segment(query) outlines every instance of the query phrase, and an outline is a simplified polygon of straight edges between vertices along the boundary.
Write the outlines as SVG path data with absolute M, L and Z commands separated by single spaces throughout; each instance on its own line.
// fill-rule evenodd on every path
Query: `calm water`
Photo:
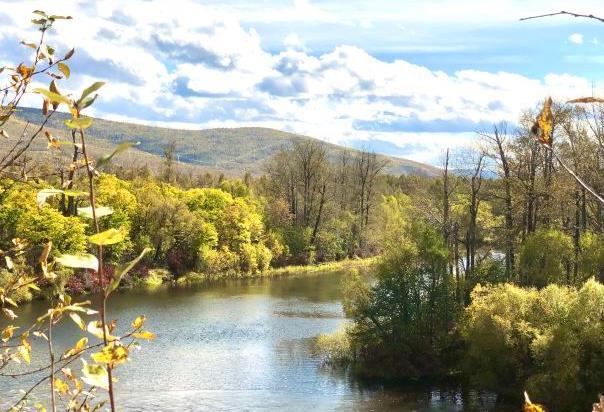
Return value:
M 159 336 L 155 342 L 143 343 L 141 350 L 133 354 L 133 362 L 118 369 L 118 402 L 123 411 L 254 411 L 258 410 L 287 411 L 502 411 L 507 409 L 495 406 L 494 396 L 472 392 L 462 395 L 458 391 L 435 388 L 392 389 L 376 385 L 362 385 L 341 373 L 336 373 L 322 368 L 319 360 L 309 355 L 313 336 L 335 331 L 344 320 L 341 307 L 340 274 L 319 276 L 227 282 L 219 285 L 184 288 L 167 288 L 152 292 L 123 292 L 111 297 L 109 316 L 128 323 L 142 312 L 148 317 L 147 326 Z M 77 332 L 70 322 L 55 331 L 55 341 L 60 350 L 74 344 Z M 16 395 L 14 383 L 0 377 L 0 405 L 5 406 L 8 397 Z M 38 302 L 27 306 L 20 319 L 35 318 L 43 308 Z

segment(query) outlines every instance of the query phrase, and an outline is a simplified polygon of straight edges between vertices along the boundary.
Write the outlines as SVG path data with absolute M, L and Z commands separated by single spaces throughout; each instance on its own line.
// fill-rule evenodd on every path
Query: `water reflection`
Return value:
M 332 332 L 344 321 L 341 308 L 340 274 L 300 277 L 281 279 L 225 282 L 217 285 L 159 289 L 153 292 L 133 292 L 118 293 L 111 299 L 109 317 L 120 319 L 125 324 L 143 312 L 148 318 L 148 328 L 158 334 L 156 342 L 143 344 L 141 351 L 133 354 L 134 361 L 119 370 L 117 387 L 118 401 L 125 411 L 214 411 L 218 410 L 341 411 L 408 411 L 507 410 L 497 406 L 493 396 L 470 392 L 432 388 L 396 388 L 358 382 L 345 373 L 326 370 L 310 354 L 312 338 L 318 334 Z M 68 323 L 54 331 L 58 350 L 72 346 L 77 332 L 75 327 Z M 43 308 L 38 302 L 26 307 L 20 319 L 34 319 Z M 0 381 L 0 399 L 6 403 L 7 393 L 16 389 L 16 382 Z

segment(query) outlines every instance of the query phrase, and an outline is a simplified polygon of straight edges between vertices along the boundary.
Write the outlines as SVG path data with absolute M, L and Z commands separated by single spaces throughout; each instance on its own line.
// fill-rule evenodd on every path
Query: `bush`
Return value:
M 550 285 L 540 290 L 520 288 L 509 284 L 485 287 L 477 286 L 472 295 L 472 304 L 467 308 L 462 334 L 468 346 L 466 366 L 477 384 L 497 389 L 506 388 L 519 393 L 525 387 L 533 397 L 541 400 L 548 405 L 548 410 L 580 411 L 589 409 L 594 395 L 604 387 L 604 290 L 604 286 L 591 278 L 579 289 L 555 285 Z

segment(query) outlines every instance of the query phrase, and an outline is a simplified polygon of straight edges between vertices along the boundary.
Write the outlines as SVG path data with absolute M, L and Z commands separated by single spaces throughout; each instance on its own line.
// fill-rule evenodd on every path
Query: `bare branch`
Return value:
M 595 16 L 592 14 L 582 14 L 571 12 L 563 11 L 559 11 L 561 12 L 557 12 L 539 15 L 527 17 L 520 18 L 519 20 L 522 21 L 526 20 L 535 19 L 560 15 L 567 15 L 572 16 L 578 18 L 584 18 L 593 19 L 601 22 L 604 23 L 604 18 L 599 17 Z

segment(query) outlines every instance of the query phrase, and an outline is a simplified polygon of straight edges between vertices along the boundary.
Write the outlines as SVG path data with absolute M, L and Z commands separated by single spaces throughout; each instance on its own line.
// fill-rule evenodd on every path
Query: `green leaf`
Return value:
M 74 322 L 83 330 L 86 331 L 86 325 L 85 323 L 80 316 L 80 315 L 74 312 L 72 312 L 68 314 Z
M 98 245 L 109 245 L 118 243 L 124 240 L 126 235 L 125 230 L 119 230 L 112 228 L 105 231 L 96 234 L 89 237 L 89 242 Z
M 113 209 L 110 207 L 101 206 L 97 206 L 95 209 L 95 213 L 97 218 L 109 215 L 113 213 Z M 80 207 L 82 208 L 77 208 L 79 216 L 92 219 L 93 217 L 92 208 L 90 207 Z
M 93 95 L 95 96 L 89 96 L 82 100 L 78 105 L 80 111 L 92 105 L 97 98 L 98 96 L 98 94 Z
M 71 106 L 72 103 L 70 99 L 57 93 L 41 88 L 37 88 L 33 90 L 33 92 L 44 95 L 46 97 L 52 102 L 58 104 L 62 103 L 68 105 L 66 106 Z
M 97 257 L 91 254 L 82 254 L 78 255 L 64 254 L 55 258 L 55 261 L 64 266 L 74 268 L 80 268 L 85 269 L 98 270 L 99 263 Z
M 91 126 L 93 122 L 93 119 L 89 117 L 83 118 L 85 117 L 81 118 L 74 118 L 65 120 L 64 122 L 66 126 L 72 129 L 85 129 Z
M 21 44 L 26 46 L 35 50 L 36 48 L 37 50 L 37 45 L 34 43 L 27 42 L 25 41 L 21 41 Z
M 64 75 L 66 79 L 69 79 L 70 75 L 70 69 L 68 65 L 64 63 L 60 62 L 59 62 L 57 66 L 59 71 Z
M 69 197 L 84 196 L 88 196 L 88 192 L 78 191 L 71 191 L 69 190 L 65 191 L 58 189 L 43 189 L 37 193 L 37 202 L 39 207 L 42 207 L 48 198 L 58 194 L 62 194 Z
M 126 274 L 149 252 L 153 249 L 145 248 L 138 257 L 127 263 L 117 266 L 115 272 L 114 277 L 110 283 L 107 288 L 107 294 L 111 293 L 118 288 L 122 278 Z
M 83 366 L 82 373 L 83 375 L 81 379 L 90 386 L 94 386 L 102 388 L 108 391 L 108 373 L 105 367 L 99 365 L 93 364 L 89 364 L 82 358 Z
M 109 162 L 115 156 L 127 150 L 132 147 L 136 146 L 140 144 L 140 142 L 125 142 L 118 144 L 118 145 L 111 154 L 102 156 L 97 160 L 97 168 Z
M 82 101 L 91 94 L 98 90 L 99 89 L 106 83 L 104 82 L 95 82 L 90 86 L 83 91 L 81 96 L 79 100 L 78 101 L 78 107 Z
M 72 16 L 53 15 L 51 15 L 47 17 L 49 18 L 47 19 L 52 20 L 68 20 L 72 19 Z
M 37 194 L 36 198 L 38 206 L 41 207 L 45 204 L 48 198 L 58 194 L 63 194 L 64 192 L 63 190 L 57 189 L 44 189 L 40 191 Z

